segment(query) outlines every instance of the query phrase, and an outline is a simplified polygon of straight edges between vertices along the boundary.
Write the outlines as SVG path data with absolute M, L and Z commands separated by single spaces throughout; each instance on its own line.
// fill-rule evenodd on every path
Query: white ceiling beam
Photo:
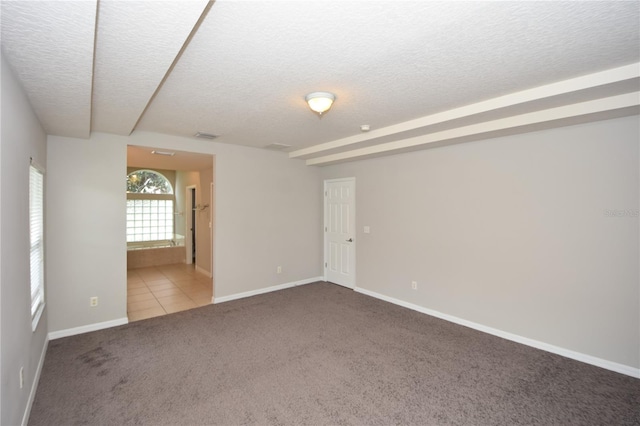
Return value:
M 174 65 L 189 42 L 194 32 L 213 3 L 207 0 L 192 0 L 181 2 L 135 2 L 101 1 L 99 5 L 98 27 L 96 39 L 95 74 L 93 93 L 92 131 L 129 135 L 133 130 L 151 101 L 170 73 Z
M 496 132 L 516 129 L 522 127 L 559 121 L 566 119 L 634 107 L 638 107 L 640 103 L 640 92 L 634 92 L 625 94 L 552 108 L 471 125 L 442 131 L 429 134 L 353 150 L 305 160 L 307 165 L 329 165 L 335 163 L 354 160 L 384 154 L 391 154 L 409 149 L 426 148 L 430 145 L 447 141 L 454 141 L 462 138 Z
M 537 87 L 438 113 L 386 127 L 320 144 L 307 148 L 294 151 L 289 154 L 289 158 L 309 158 L 330 150 L 345 149 L 352 145 L 404 132 L 415 130 L 437 124 L 511 107 L 562 95 L 568 95 L 572 93 L 633 79 L 640 79 L 640 62 L 628 65 Z

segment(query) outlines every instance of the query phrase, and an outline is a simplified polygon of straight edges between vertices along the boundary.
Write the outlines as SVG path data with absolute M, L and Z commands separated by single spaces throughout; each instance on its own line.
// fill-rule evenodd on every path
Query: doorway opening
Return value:
M 127 253 L 127 315 L 130 322 L 212 304 L 214 291 L 213 276 L 213 225 L 215 221 L 211 186 L 214 182 L 215 159 L 213 155 L 142 146 L 127 146 L 127 176 L 137 175 L 135 183 L 145 183 L 143 194 L 137 194 L 127 188 L 127 206 L 134 203 L 141 211 L 127 212 L 128 233 L 137 235 L 139 226 L 143 231 L 145 247 L 136 246 L 128 234 Z M 173 190 L 157 194 L 155 181 L 148 177 L 149 172 L 162 175 Z

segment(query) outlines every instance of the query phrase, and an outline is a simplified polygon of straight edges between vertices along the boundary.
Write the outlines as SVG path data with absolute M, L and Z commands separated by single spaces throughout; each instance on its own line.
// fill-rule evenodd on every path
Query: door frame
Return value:
M 195 196 L 197 199 L 197 185 L 190 185 L 185 187 L 185 234 L 186 264 L 190 265 L 193 264 L 193 240 L 191 228 L 197 226 L 193 221 L 193 205 L 197 204 L 197 200 L 193 200 L 193 194 L 192 189 L 195 190 Z
M 325 179 L 323 185 L 323 265 L 323 278 L 325 282 L 327 281 L 328 259 L 329 255 L 328 232 L 328 192 L 327 188 L 330 183 L 349 181 L 353 182 L 353 212 L 354 222 L 353 224 L 354 234 L 356 234 L 356 177 L 347 177 L 345 178 Z M 356 281 L 357 277 L 356 264 L 357 266 L 356 248 L 358 239 L 356 238 L 352 244 L 353 256 L 353 286 L 351 287 L 343 286 L 355 290 L 357 287 Z

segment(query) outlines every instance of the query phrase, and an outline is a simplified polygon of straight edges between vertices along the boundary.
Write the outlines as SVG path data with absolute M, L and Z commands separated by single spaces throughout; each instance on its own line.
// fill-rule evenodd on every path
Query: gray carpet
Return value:
M 325 283 L 317 283 L 138 322 L 129 325 L 51 341 L 48 349 L 29 425 L 116 425 L 133 424 L 156 425 L 241 424 L 280 425 L 640 425 L 640 380 L 635 379 L 468 329 Z

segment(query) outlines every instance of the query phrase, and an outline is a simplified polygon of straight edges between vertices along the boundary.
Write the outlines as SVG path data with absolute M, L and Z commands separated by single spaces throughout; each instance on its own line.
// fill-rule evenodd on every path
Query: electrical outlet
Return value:
M 21 367 L 19 373 L 19 382 L 20 388 L 21 390 L 24 386 L 24 367 Z
M 411 284 L 411 286 L 413 290 L 417 290 L 417 283 L 416 281 L 412 281 Z
M 283 267 L 279 266 L 277 268 L 277 274 L 281 274 L 282 272 L 282 268 Z
M 90 305 L 91 307 L 95 307 L 98 306 L 98 297 L 91 297 L 90 300 Z

